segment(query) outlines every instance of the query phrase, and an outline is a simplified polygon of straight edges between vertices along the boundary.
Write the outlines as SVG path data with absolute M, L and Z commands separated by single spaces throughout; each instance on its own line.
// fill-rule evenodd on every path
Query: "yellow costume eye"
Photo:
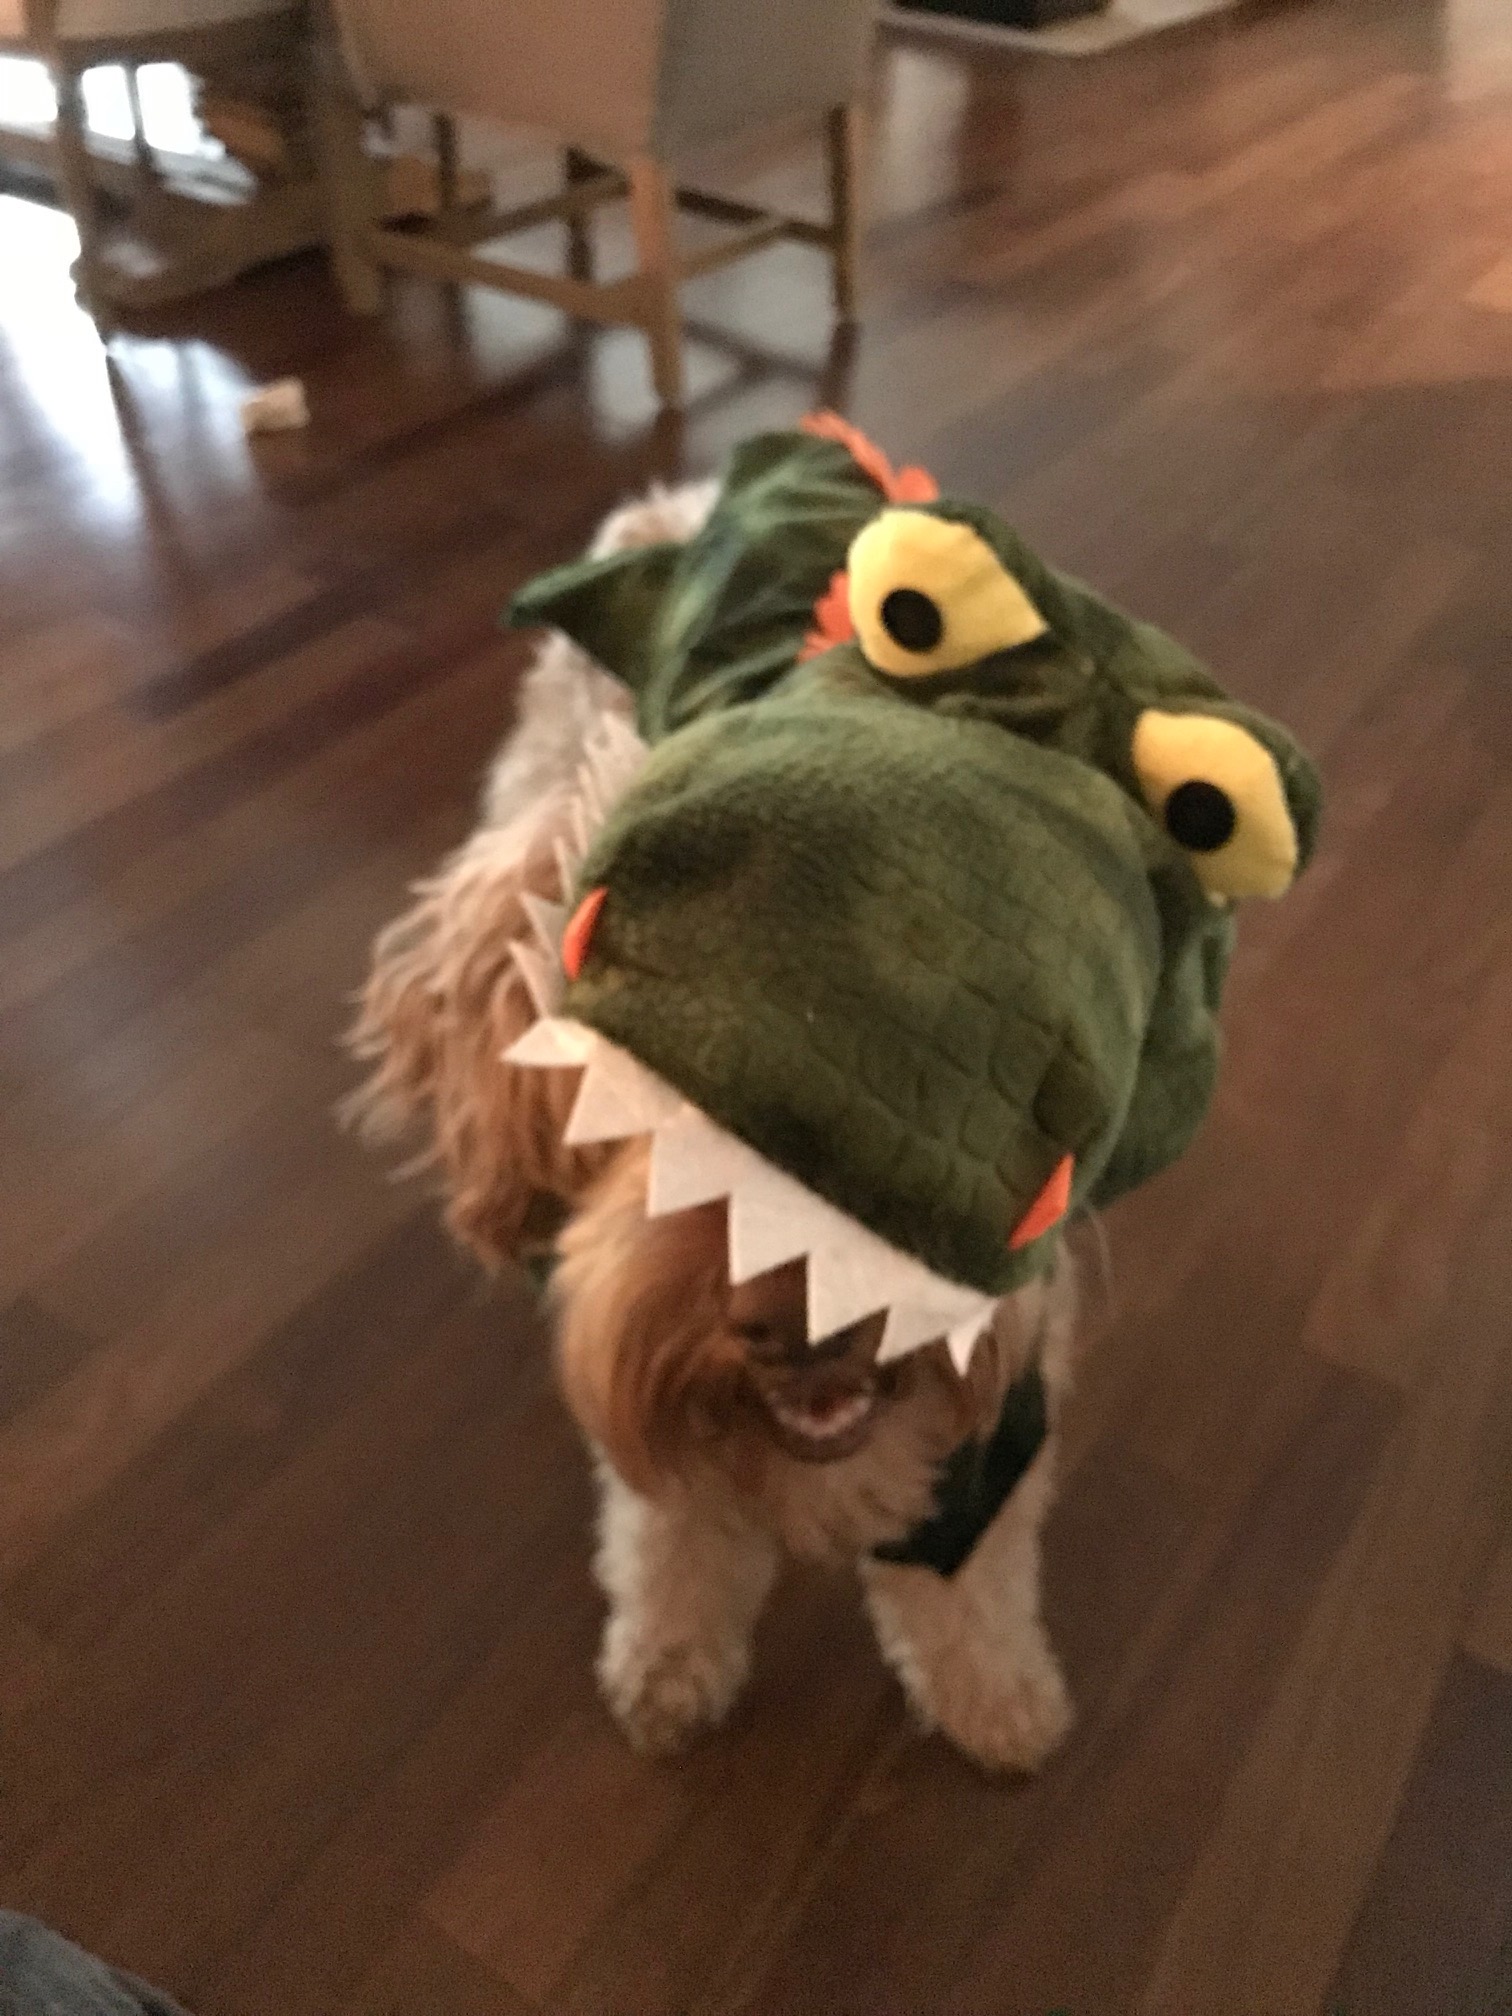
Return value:
M 1214 899 L 1282 895 L 1294 877 L 1298 858 L 1297 834 L 1276 761 L 1261 741 L 1235 722 L 1212 715 L 1169 713 L 1151 708 L 1140 715 L 1134 729 L 1133 764 L 1149 809 L 1184 851 L 1208 894 Z
M 969 525 L 917 510 L 891 509 L 870 521 L 850 545 L 847 566 L 851 618 L 862 650 L 874 668 L 899 678 L 957 670 L 995 653 L 1043 635 L 1047 624 L 986 541 Z

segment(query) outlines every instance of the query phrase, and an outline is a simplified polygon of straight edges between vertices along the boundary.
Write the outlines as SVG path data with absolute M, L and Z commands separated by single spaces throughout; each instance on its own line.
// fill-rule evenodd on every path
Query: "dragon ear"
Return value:
M 673 542 L 629 549 L 560 566 L 535 577 L 516 593 L 509 607 L 508 621 L 515 625 L 547 624 L 564 632 L 600 664 L 640 693 L 650 670 L 658 622 L 677 562 L 685 550 L 681 543 Z
M 1133 731 L 1132 763 L 1149 810 L 1186 855 L 1207 893 L 1216 900 L 1284 893 L 1311 853 L 1318 815 L 1319 785 L 1313 766 L 1281 728 L 1254 715 L 1236 719 L 1239 711 L 1175 713 L 1148 707 L 1138 717 Z

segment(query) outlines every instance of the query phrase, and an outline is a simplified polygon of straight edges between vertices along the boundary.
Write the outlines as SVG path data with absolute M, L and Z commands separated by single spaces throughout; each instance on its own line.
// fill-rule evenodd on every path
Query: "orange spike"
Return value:
M 593 931 L 608 894 L 607 887 L 601 886 L 590 891 L 581 901 L 564 930 L 560 954 L 562 967 L 570 981 L 579 977 Z
M 813 608 L 813 626 L 804 639 L 798 658 L 799 664 L 837 645 L 854 639 L 855 631 L 850 611 L 848 573 L 838 569 L 831 577 L 828 587 Z
M 939 486 L 926 470 L 912 465 L 896 470 L 884 452 L 863 433 L 836 413 L 825 410 L 806 415 L 800 422 L 800 429 L 814 437 L 832 441 L 845 448 L 863 471 L 871 478 L 889 501 L 895 503 L 927 503 L 939 498 Z
M 1008 1243 L 1010 1251 L 1017 1251 L 1048 1231 L 1064 1217 L 1069 1206 L 1075 1158 L 1068 1152 L 1057 1163 L 1050 1176 L 1015 1228 Z

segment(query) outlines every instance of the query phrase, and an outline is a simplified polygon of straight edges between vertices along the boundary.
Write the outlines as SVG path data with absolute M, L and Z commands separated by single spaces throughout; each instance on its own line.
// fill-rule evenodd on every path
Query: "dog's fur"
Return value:
M 604 710 L 629 711 L 625 691 L 564 638 L 551 638 L 525 681 L 519 727 L 493 766 L 478 830 L 379 939 L 352 1044 L 372 1070 L 353 1107 L 369 1137 L 387 1142 L 422 1133 L 421 1160 L 440 1169 L 450 1229 L 490 1267 L 555 1237 L 558 1376 L 567 1403 L 595 1452 L 601 1497 L 597 1575 L 611 1605 L 598 1668 L 605 1697 L 632 1742 L 649 1751 L 671 1750 L 727 1711 L 747 1674 L 751 1633 L 782 1553 L 857 1566 L 876 1635 L 917 1716 L 989 1768 L 1031 1769 L 1069 1727 L 1070 1704 L 1039 1614 L 1039 1533 L 1051 1497 L 1056 1417 L 1070 1377 L 1073 1296 L 1069 1266 L 1003 1300 L 963 1379 L 940 1343 L 878 1369 L 879 1317 L 812 1347 L 804 1340 L 801 1262 L 732 1290 L 726 1273 L 723 1205 L 648 1218 L 644 1143 L 575 1151 L 562 1146 L 575 1075 L 507 1066 L 501 1055 L 535 1012 L 511 962 L 511 943 L 526 934 L 525 892 L 555 896 L 553 842 L 563 833 L 584 735 Z M 871 1556 L 928 1512 L 937 1465 L 968 1435 L 992 1428 L 1009 1384 L 1037 1353 L 1047 1389 L 1051 1434 L 966 1563 L 951 1578 Z M 598 550 L 690 535 L 710 507 L 711 492 L 689 488 L 624 508 L 602 530 Z M 824 1426 L 839 1409 L 861 1417 L 838 1435 Z

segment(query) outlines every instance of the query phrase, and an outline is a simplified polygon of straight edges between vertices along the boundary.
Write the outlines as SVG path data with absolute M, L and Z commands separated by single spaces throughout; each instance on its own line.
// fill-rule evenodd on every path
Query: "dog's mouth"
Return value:
M 831 1462 L 856 1453 L 868 1440 L 885 1403 L 884 1382 L 873 1374 L 828 1380 L 755 1381 L 768 1433 L 787 1454 L 805 1462 Z
M 768 1394 L 763 1396 L 770 1417 L 784 1446 L 804 1460 L 833 1460 L 856 1452 L 869 1436 L 878 1404 L 878 1394 L 872 1388 L 799 1397 Z
M 902 1374 L 898 1365 L 875 1363 L 885 1318 L 876 1314 L 809 1345 L 805 1337 L 804 1266 L 798 1261 L 732 1290 L 731 1313 L 742 1352 L 744 1380 L 768 1437 L 786 1454 L 802 1462 L 830 1462 L 856 1453 L 870 1437 L 883 1404 L 897 1392 Z

